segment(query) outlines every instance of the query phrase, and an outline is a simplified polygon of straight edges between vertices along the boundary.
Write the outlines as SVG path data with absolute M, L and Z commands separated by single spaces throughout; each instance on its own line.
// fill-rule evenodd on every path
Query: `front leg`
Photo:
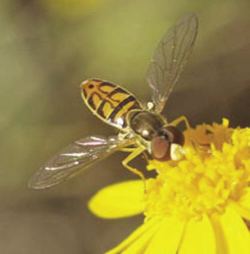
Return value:
M 143 152 L 146 149 L 142 146 L 139 146 L 135 148 L 131 148 L 130 151 L 132 151 L 122 162 L 123 166 L 127 168 L 129 170 L 135 174 L 136 174 L 141 177 L 141 178 L 145 183 L 145 178 L 143 173 L 135 168 L 132 167 L 127 164 Z M 124 151 L 129 151 L 125 148 L 126 150 Z M 123 152 L 123 149 L 122 150 Z
M 170 125 L 177 126 L 179 123 L 184 122 L 186 126 L 186 127 L 188 130 L 191 129 L 190 125 L 186 117 L 185 116 L 181 116 L 175 119 L 175 120 L 168 124 Z

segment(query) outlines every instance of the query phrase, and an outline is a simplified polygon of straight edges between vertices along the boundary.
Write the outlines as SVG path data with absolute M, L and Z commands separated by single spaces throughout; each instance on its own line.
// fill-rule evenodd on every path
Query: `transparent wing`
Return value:
M 173 88 L 176 83 L 183 68 L 191 53 L 194 44 L 198 29 L 198 19 L 196 13 L 188 13 L 173 27 L 169 29 L 158 45 L 154 54 L 153 58 L 150 63 L 147 73 L 147 80 L 152 90 L 152 99 L 155 106 L 157 113 L 162 111 L 169 96 Z
M 35 189 L 43 189 L 47 188 L 52 187 L 59 184 L 63 182 L 68 178 L 73 176 L 81 170 L 86 169 L 89 165 L 122 148 L 123 147 L 131 144 L 131 140 L 125 140 L 121 139 L 116 136 L 108 137 L 108 138 L 100 136 L 92 136 L 80 140 L 70 145 L 63 150 L 57 155 L 53 157 L 42 166 L 38 170 L 30 179 L 28 183 L 29 187 Z

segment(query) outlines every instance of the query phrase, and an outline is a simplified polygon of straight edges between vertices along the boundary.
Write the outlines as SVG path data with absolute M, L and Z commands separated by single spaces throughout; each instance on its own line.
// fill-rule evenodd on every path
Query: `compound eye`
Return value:
M 164 132 L 166 136 L 170 143 L 174 143 L 179 145 L 182 146 L 184 145 L 184 136 L 182 132 L 176 127 L 175 126 L 167 125 L 169 126 L 164 126 L 162 132 L 163 130 L 163 134 Z
M 157 136 L 158 137 L 153 138 L 151 144 L 152 154 L 154 158 L 160 161 L 166 161 L 170 159 L 171 158 L 170 153 L 170 144 L 168 140 L 166 138 Z

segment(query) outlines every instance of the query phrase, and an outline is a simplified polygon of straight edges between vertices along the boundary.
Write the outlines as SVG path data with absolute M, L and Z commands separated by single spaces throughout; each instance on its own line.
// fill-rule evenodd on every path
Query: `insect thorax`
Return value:
M 123 129 L 127 127 L 126 116 L 129 111 L 135 109 L 141 109 L 142 107 L 141 105 L 134 95 L 129 92 L 123 88 L 119 86 L 106 81 L 101 80 L 97 79 L 90 79 L 85 81 L 81 84 L 82 96 L 86 104 L 93 113 L 106 123 L 120 129 Z
M 135 135 L 139 137 L 143 143 L 150 143 L 150 142 L 154 137 L 159 136 L 163 126 L 167 124 L 165 119 L 160 115 L 149 111 L 147 110 L 132 110 L 127 114 L 127 119 L 128 125 Z

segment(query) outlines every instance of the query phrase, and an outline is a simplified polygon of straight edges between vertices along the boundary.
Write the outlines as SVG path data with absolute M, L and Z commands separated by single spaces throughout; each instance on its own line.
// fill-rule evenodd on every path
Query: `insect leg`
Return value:
M 140 154 L 145 150 L 145 148 L 141 146 L 140 146 L 136 148 L 133 148 L 132 154 L 131 152 L 122 162 L 123 166 L 127 168 L 129 170 L 135 174 L 136 174 L 141 177 L 141 178 L 144 182 L 145 184 L 145 178 L 142 172 L 141 172 L 135 168 L 132 167 L 128 165 L 128 163 L 138 156 Z
M 209 142 L 208 144 L 204 143 L 205 144 L 197 143 L 191 140 L 192 144 L 194 148 L 197 152 L 199 151 L 208 152 L 206 153 L 211 153 L 210 146 Z M 191 128 L 189 123 L 186 117 L 185 116 L 181 116 L 179 117 L 170 123 L 170 125 L 174 125 L 175 126 L 179 124 L 179 123 L 183 121 L 185 124 L 188 130 L 192 129 Z M 208 131 L 210 131 L 209 128 Z
M 123 148 L 119 151 L 125 152 L 129 152 L 132 153 L 136 148 L 133 147 L 129 148 L 125 148 L 127 147 Z M 145 150 L 143 150 L 142 153 L 143 158 L 147 161 L 149 160 L 148 156 Z
M 176 126 L 180 123 L 183 122 L 185 123 L 187 129 L 190 129 L 191 128 L 189 123 L 186 117 L 185 116 L 181 116 L 179 117 L 170 123 L 168 124 Z
M 125 152 L 129 152 L 132 153 L 136 148 L 133 147 L 129 148 L 125 148 L 127 147 L 123 148 L 119 151 Z
M 145 150 L 142 152 L 143 159 L 144 158 L 147 162 L 149 159 L 149 158 Z

